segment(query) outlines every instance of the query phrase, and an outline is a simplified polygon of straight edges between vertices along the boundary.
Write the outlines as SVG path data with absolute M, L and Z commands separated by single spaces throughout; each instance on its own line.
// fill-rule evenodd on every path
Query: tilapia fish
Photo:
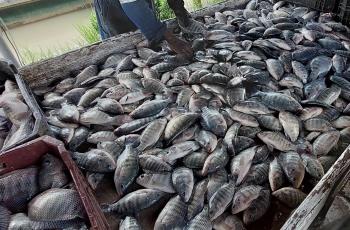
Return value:
M 194 54 L 193 61 L 186 60 L 180 55 L 173 55 L 165 44 L 159 51 L 138 47 L 112 55 L 101 65 L 88 66 L 77 75 L 58 83 L 52 91 L 43 95 L 42 104 L 58 137 L 65 140 L 74 160 L 88 177 L 92 186 L 96 187 L 100 178 L 107 179 L 114 173 L 115 192 L 121 197 L 118 202 L 106 206 L 105 211 L 113 212 L 124 219 L 121 228 L 131 227 L 138 229 L 142 223 L 135 214 L 156 204 L 161 208 L 154 229 L 239 229 L 260 219 L 268 210 L 272 199 L 294 208 L 298 206 L 306 196 L 305 189 L 320 180 L 342 150 L 341 146 L 350 142 L 350 68 L 348 60 L 350 56 L 349 28 L 337 22 L 328 14 L 321 13 L 283 1 L 278 2 L 257 0 L 250 0 L 244 9 L 234 9 L 228 8 L 189 22 L 187 27 L 181 24 L 184 37 L 193 42 Z M 160 201 L 161 197 L 168 197 L 165 206 Z
M 28 205 L 28 216 L 30 220 L 34 221 L 33 225 L 43 228 L 62 228 L 62 227 L 84 219 L 86 215 L 85 210 L 79 195 L 77 191 L 70 189 L 64 189 L 54 188 L 46 191 L 35 197 Z
M 61 161 L 52 155 L 48 154 L 47 154 L 42 158 L 41 169 L 38 176 L 39 176 L 38 180 L 39 180 L 40 189 L 43 191 L 52 188 L 60 188 L 67 184 L 69 180 L 65 172 L 65 167 Z
M 32 133 L 33 129 L 34 123 L 31 111 L 27 104 L 26 104 L 16 83 L 10 80 L 6 80 L 3 85 L 0 84 L 1 91 L 0 100 L 0 132 L 1 140 L 0 147 L 4 150 L 14 146 L 18 143 L 26 138 Z
M 32 199 L 39 191 L 38 180 L 38 168 L 32 166 L 31 168 L 16 170 L 4 175 L 0 176 L 0 200 L 3 205 L 12 211 L 16 212 L 24 210 L 27 204 L 28 200 Z

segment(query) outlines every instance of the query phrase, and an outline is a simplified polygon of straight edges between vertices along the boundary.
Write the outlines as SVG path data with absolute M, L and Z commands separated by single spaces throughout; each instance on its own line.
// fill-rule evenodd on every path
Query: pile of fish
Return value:
M 14 82 L 10 80 L 6 80 L 3 85 L 0 85 L 0 88 L 3 90 L 0 96 L 0 149 L 7 149 L 12 146 L 17 145 L 15 144 L 24 139 L 30 134 L 31 134 L 34 126 L 34 120 L 31 112 L 29 108 L 25 103 L 22 95 L 18 87 Z
M 43 95 L 42 106 L 45 110 L 52 130 L 59 137 L 65 140 L 75 162 L 86 174 L 91 187 L 95 189 L 103 178 L 114 175 L 115 191 L 121 198 L 118 202 L 105 206 L 103 210 L 125 218 L 120 229 L 140 228 L 136 214 L 150 207 L 166 196 L 171 197 L 157 217 L 154 229 L 236 229 L 240 229 L 260 219 L 267 211 L 273 202 L 279 202 L 293 209 L 301 203 L 308 193 L 335 161 L 350 139 L 350 69 L 349 65 L 350 49 L 349 28 L 333 20 L 330 15 L 295 6 L 282 1 L 275 3 L 251 0 L 244 9 L 227 10 L 202 18 L 203 24 L 192 21 L 188 29 L 192 33 L 195 52 L 194 62 L 190 62 L 172 54 L 165 48 L 158 52 L 145 48 L 136 48 L 111 56 L 100 66 L 92 65 L 83 70 L 76 76 L 64 79 Z M 141 185 L 140 189 L 135 189 L 135 184 Z
M 39 166 L 35 166 L 17 170 L 11 172 L 0 176 L 0 230 L 47 229 L 87 229 L 85 224 L 86 216 L 85 209 L 76 190 L 69 177 L 67 176 L 65 167 L 61 160 L 50 154 L 46 154 L 42 158 Z

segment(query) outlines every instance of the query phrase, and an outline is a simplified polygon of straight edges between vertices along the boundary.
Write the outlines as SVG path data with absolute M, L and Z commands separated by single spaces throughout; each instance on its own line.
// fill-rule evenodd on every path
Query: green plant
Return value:
M 20 51 L 21 61 L 26 65 L 42 60 L 51 58 L 58 55 L 69 51 L 77 47 L 74 46 L 74 47 L 66 45 L 62 45 L 60 46 L 47 48 L 45 49 L 41 49 L 38 51 L 34 51 L 30 49 L 26 48 L 20 49 Z
M 75 26 L 80 35 L 81 38 L 85 44 L 92 44 L 98 42 L 100 39 L 98 27 L 97 18 L 95 12 L 92 11 L 89 18 L 89 24 L 85 25 L 77 25 Z
M 192 0 L 192 3 L 195 10 L 200 9 L 203 7 L 202 0 Z
M 163 20 L 169 19 L 175 17 L 175 16 L 173 12 L 169 6 L 167 2 L 167 0 L 155 0 L 155 4 L 156 10 L 158 14 L 160 19 Z

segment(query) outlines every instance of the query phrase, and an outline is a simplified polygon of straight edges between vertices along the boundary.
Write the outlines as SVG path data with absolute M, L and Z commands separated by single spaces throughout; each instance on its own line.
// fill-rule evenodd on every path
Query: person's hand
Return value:
M 164 39 L 167 41 L 170 48 L 172 50 L 176 53 L 182 55 L 188 59 L 192 59 L 193 55 L 193 50 L 190 44 L 187 42 L 175 36 L 174 34 L 167 30 L 164 35 Z

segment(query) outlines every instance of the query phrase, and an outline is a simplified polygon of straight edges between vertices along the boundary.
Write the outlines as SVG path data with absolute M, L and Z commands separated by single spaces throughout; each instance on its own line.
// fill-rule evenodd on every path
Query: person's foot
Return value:
M 192 34 L 190 35 L 201 34 L 201 35 L 205 34 L 206 30 L 204 24 L 191 18 L 188 19 L 188 24 L 187 26 L 183 26 L 180 22 L 179 25 L 183 33 Z
M 175 53 L 180 54 L 187 58 L 187 59 L 191 59 L 193 56 L 193 50 L 190 44 L 187 42 L 177 37 L 171 32 L 168 30 L 167 30 L 164 35 L 164 39 L 167 41 L 169 46 Z

